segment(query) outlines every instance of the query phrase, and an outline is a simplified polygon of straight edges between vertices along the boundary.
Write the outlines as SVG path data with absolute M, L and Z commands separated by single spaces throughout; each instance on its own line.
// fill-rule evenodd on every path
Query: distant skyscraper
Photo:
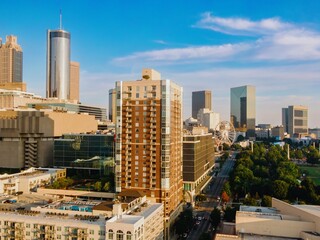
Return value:
M 255 137 L 255 130 L 256 108 L 256 95 L 255 86 L 245 86 L 231 88 L 230 94 L 231 96 L 230 117 L 230 121 L 238 131 L 244 131 L 247 133 L 247 137 Z
M 177 216 L 183 199 L 182 158 L 182 88 L 169 80 L 161 80 L 160 74 L 152 69 L 143 69 L 142 74 L 142 79 L 135 81 L 122 81 L 116 82 L 116 134 L 116 191 L 119 192 L 125 189 L 143 190 L 149 198 L 153 198 L 157 202 L 162 202 L 164 205 L 166 224 L 170 225 L 170 221 Z M 168 239 L 169 233 L 166 228 L 166 239 Z
M 17 37 L 15 36 L 9 35 L 11 36 L 6 36 L 6 43 L 2 45 L 2 40 L 0 37 L 0 83 L 22 83 L 23 79 L 22 80 L 23 60 L 23 55 L 21 46 L 17 44 Z
M 114 123 L 116 122 L 116 90 L 114 89 L 110 89 L 109 92 L 109 100 L 108 119 Z
M 295 134 L 302 135 L 307 135 L 308 133 L 308 108 L 303 106 L 288 106 L 288 108 L 283 108 L 282 111 L 282 124 L 284 127 L 284 131 L 288 133 L 292 138 Z
M 47 35 L 47 85 L 46 98 L 56 98 L 66 100 L 70 100 L 70 33 L 60 29 L 58 30 L 48 30 Z
M 205 91 L 200 91 L 192 92 L 192 117 L 196 119 L 197 117 L 197 115 L 200 109 L 205 108 L 209 109 L 211 112 L 212 108 L 212 96 L 211 91 L 207 90 L 203 90 Z
M 80 101 L 79 96 L 79 88 L 80 70 L 80 64 L 77 62 L 70 62 L 70 100 L 75 100 L 73 101 L 79 102 Z

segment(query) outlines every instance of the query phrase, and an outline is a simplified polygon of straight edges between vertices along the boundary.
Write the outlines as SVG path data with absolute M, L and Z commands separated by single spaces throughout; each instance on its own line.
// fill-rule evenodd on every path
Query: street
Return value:
M 220 199 L 221 191 L 223 187 L 224 182 L 228 179 L 229 174 L 232 169 L 234 165 L 235 160 L 231 157 L 227 159 L 217 177 L 212 179 L 205 188 L 204 191 L 207 197 L 207 201 L 200 203 L 198 207 L 194 211 L 194 215 L 201 218 L 198 225 L 196 224 L 190 233 L 187 239 L 192 240 L 197 240 L 203 232 L 207 232 L 211 233 L 213 229 L 212 229 L 209 218 L 210 214 L 214 207 L 219 206 L 221 200 Z

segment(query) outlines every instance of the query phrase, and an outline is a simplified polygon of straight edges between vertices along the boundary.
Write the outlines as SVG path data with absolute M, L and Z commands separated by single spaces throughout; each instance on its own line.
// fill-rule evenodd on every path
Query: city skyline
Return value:
M 18 7 L 4 2 L 1 13 L 3 20 L 0 32 L 0 38 L 5 39 L 6 35 L 16 35 L 24 52 L 24 72 L 23 81 L 27 83 L 28 90 L 45 97 L 46 73 L 46 30 L 59 28 L 59 10 L 62 9 L 63 17 L 62 28 L 72 34 L 72 47 L 71 58 L 81 63 L 80 91 L 81 102 L 107 107 L 109 89 L 113 88 L 115 82 L 140 78 L 140 68 L 154 68 L 184 88 L 184 118 L 191 116 L 191 101 L 192 91 L 211 90 L 213 94 L 214 111 L 221 113 L 221 119 L 228 120 L 230 112 L 230 101 L 229 94 L 230 88 L 245 85 L 255 85 L 257 92 L 257 123 L 281 124 L 281 109 L 289 105 L 303 105 L 309 108 L 309 127 L 319 127 L 318 117 L 320 113 L 318 106 L 320 102 L 317 92 L 320 75 L 320 17 L 317 13 L 320 8 L 320 3 L 314 0 L 307 3 L 300 1 L 268 1 L 268 3 L 244 1 L 225 1 L 221 3 L 203 3 L 178 1 L 174 3 L 162 1 L 157 1 L 147 4 L 143 1 L 115 3 L 111 2 L 105 3 L 101 2 L 93 4 L 87 0 L 76 4 L 75 1 L 30 2 L 18 1 Z M 13 22 L 11 16 L 17 16 Z

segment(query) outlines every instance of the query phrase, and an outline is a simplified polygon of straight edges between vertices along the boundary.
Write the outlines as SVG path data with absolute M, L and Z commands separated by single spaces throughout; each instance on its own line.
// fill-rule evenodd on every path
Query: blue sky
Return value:
M 191 92 L 206 89 L 213 91 L 213 107 L 216 112 L 220 112 L 222 119 L 229 120 L 230 88 L 249 84 L 256 86 L 257 98 L 257 123 L 281 124 L 281 108 L 290 105 L 304 105 L 309 107 L 309 127 L 319 127 L 320 105 L 319 95 L 320 79 L 320 0 L 227 0 L 221 1 L 213 0 L 207 1 L 185 0 L 143 0 L 75 1 L 71 0 L 65 1 L 22 1 L 2 1 L 0 11 L 1 20 L 0 27 L 0 38 L 12 34 L 17 36 L 24 53 L 24 78 L 29 91 L 45 97 L 46 55 L 46 30 L 59 28 L 59 10 L 63 12 L 63 28 L 71 33 L 71 59 L 81 63 L 80 98 L 83 103 L 107 107 L 108 89 L 114 87 L 115 81 L 140 79 L 141 68 L 153 68 L 160 72 L 164 79 L 170 79 L 184 87 L 184 117 L 191 115 Z

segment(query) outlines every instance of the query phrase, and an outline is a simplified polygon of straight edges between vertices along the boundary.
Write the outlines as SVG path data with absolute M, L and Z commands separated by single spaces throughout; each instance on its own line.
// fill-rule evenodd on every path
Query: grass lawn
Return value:
M 319 165 L 315 166 L 299 166 L 303 174 L 304 172 L 309 178 L 313 180 L 313 181 L 316 185 L 320 185 L 320 166 Z

